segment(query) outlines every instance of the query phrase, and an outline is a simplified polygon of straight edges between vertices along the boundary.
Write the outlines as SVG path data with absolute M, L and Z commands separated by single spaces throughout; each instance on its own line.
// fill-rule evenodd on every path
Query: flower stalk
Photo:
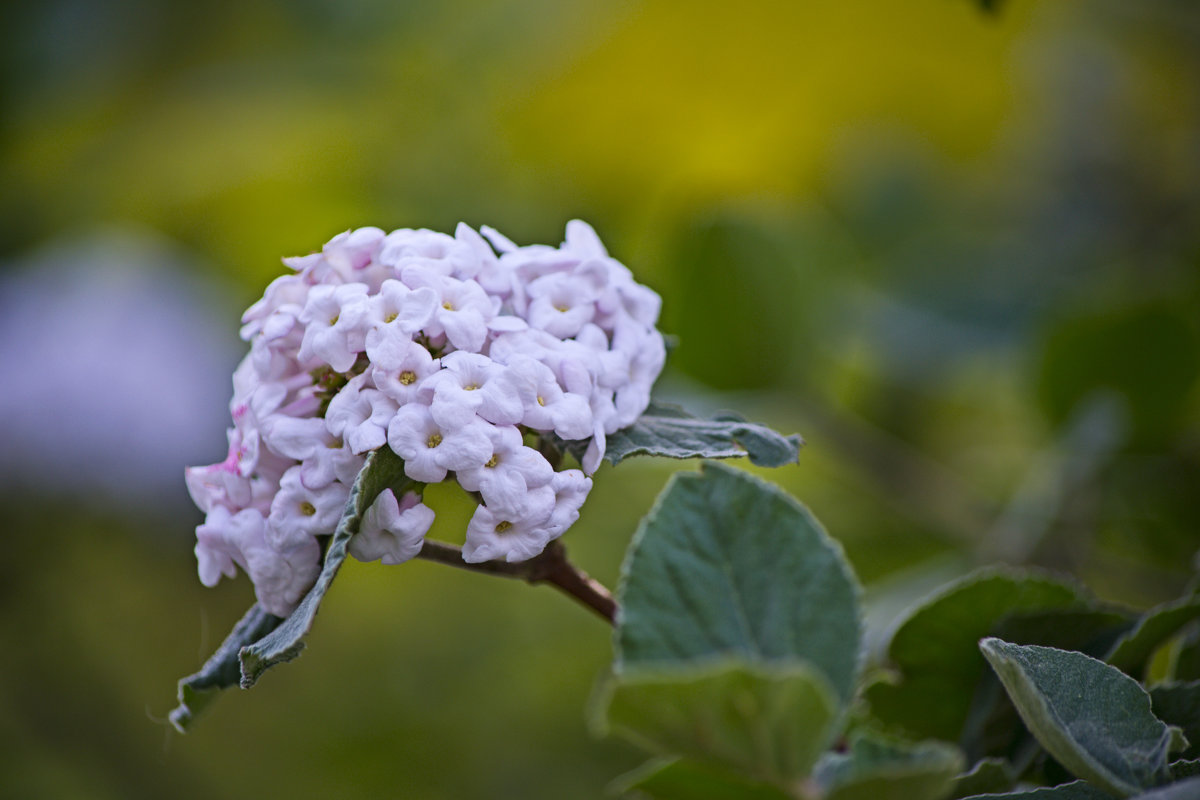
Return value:
M 546 583 L 561 591 L 611 624 L 615 624 L 617 605 L 610 590 L 568 560 L 565 547 L 558 541 L 551 542 L 542 553 L 526 561 L 512 562 L 493 560 L 475 563 L 464 562 L 460 547 L 433 540 L 426 539 L 417 557 L 426 560 L 473 572 L 523 580 L 533 585 Z

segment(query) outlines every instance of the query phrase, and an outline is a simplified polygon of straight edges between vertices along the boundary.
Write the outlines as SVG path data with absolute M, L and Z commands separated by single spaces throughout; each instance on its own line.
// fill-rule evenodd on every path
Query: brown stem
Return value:
M 539 555 L 524 562 L 512 563 L 500 561 L 487 561 L 479 563 L 463 562 L 460 547 L 427 539 L 416 557 L 473 572 L 526 580 L 530 584 L 547 583 L 588 608 L 611 624 L 615 624 L 617 605 L 610 591 L 604 586 L 570 563 L 566 556 L 566 549 L 560 542 L 553 542 Z

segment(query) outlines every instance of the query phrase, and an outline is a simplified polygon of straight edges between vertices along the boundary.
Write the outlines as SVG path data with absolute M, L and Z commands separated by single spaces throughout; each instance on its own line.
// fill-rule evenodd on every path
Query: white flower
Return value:
M 297 466 L 290 469 L 281 477 L 279 490 L 272 501 L 266 534 L 267 541 L 278 550 L 301 544 L 308 537 L 333 533 L 342 514 L 349 495 L 349 487 L 337 481 L 319 489 L 310 489 L 304 486 L 301 480 L 301 468 Z
M 463 470 L 482 465 L 491 457 L 492 447 L 487 432 L 490 426 L 481 420 L 476 420 L 456 430 L 444 428 L 435 421 L 427 406 L 414 403 L 401 408 L 393 418 L 388 429 L 388 442 L 391 449 L 405 461 L 405 474 L 413 480 L 425 483 L 440 482 L 450 470 Z
M 433 315 L 437 302 L 437 297 L 433 290 L 425 287 L 415 290 L 410 289 L 398 280 L 390 279 L 383 282 L 379 293 L 369 298 L 366 320 L 370 327 L 365 336 L 365 349 L 371 362 L 376 364 L 380 355 L 402 343 L 411 341 L 413 335 L 427 324 Z
M 298 355 L 299 361 L 306 361 L 314 357 L 319 358 L 339 372 L 346 372 L 353 366 L 358 354 L 365 349 L 367 302 L 368 287 L 360 282 L 340 285 L 318 285 L 311 290 L 299 319 L 306 327 Z
M 522 424 L 539 431 L 553 431 L 563 439 L 583 439 L 591 435 L 594 423 L 590 407 L 586 398 L 577 394 L 563 392 L 551 368 L 527 355 L 516 355 L 509 361 L 509 369 L 518 385 L 523 406 Z
M 350 380 L 330 401 L 325 416 L 326 427 L 333 436 L 343 438 L 353 453 L 361 454 L 382 446 L 387 438 L 387 427 L 397 408 L 395 401 L 370 385 L 370 374 L 364 373 Z
M 584 325 L 592 320 L 595 313 L 596 291 L 589 282 L 572 273 L 554 273 L 537 279 L 530 284 L 528 290 L 529 299 L 528 318 L 530 324 L 555 336 L 563 339 L 576 335 Z
M 480 466 L 460 470 L 455 474 L 459 484 L 469 491 L 479 491 L 488 507 L 497 511 L 504 510 L 524 513 L 520 511 L 526 503 L 529 490 L 540 488 L 550 483 L 555 473 L 549 462 L 537 451 L 524 445 L 520 432 L 515 426 L 494 426 L 488 432 L 492 445 L 492 456 Z
M 458 280 L 421 266 L 404 267 L 401 280 L 415 289 L 427 286 L 437 294 L 437 302 L 432 319 L 425 329 L 432 336 L 443 334 L 456 349 L 479 353 L 487 337 L 488 323 L 495 316 L 499 306 L 499 300 L 491 298 L 475 280 Z
M 423 379 L 438 372 L 441 360 L 434 359 L 426 348 L 410 340 L 406 342 L 392 341 L 385 350 L 377 352 L 377 358 L 372 358 L 371 378 L 377 388 L 402 406 L 417 400 Z
M 248 537 L 256 525 L 260 530 L 263 524 L 262 513 L 252 509 L 245 509 L 235 514 L 225 507 L 216 505 L 206 516 L 205 522 L 196 528 L 197 540 L 195 552 L 199 565 L 199 577 L 204 585 L 210 587 L 215 586 L 222 576 L 233 578 L 236 574 L 235 562 L 244 565 L 240 542 Z
M 363 464 L 365 458 L 354 453 L 347 447 L 342 439 L 328 432 L 325 421 L 316 417 L 300 418 L 277 415 L 268 419 L 264 426 L 264 438 L 268 447 L 281 455 L 300 461 L 300 481 L 306 488 L 314 490 L 323 488 L 336 480 L 348 485 L 352 483 Z
M 270 613 L 282 617 L 289 615 L 312 585 L 320 571 L 320 547 L 315 538 L 310 537 L 281 549 L 271 547 L 260 532 L 253 540 L 244 543 L 243 550 L 246 571 L 254 585 L 259 604 Z
M 444 356 L 441 360 L 442 370 L 426 379 L 422 388 L 434 391 L 429 409 L 433 417 L 439 424 L 448 428 L 460 428 L 479 416 L 497 425 L 515 425 L 523 417 L 523 405 L 518 389 L 507 369 L 483 355 L 458 351 Z
M 559 536 L 579 518 L 579 510 L 590 492 L 593 481 L 578 470 L 565 470 L 554 475 L 551 486 L 555 493 L 555 506 L 550 518 L 545 524 L 553 538 Z
M 425 229 L 399 229 L 387 235 L 379 256 L 379 260 L 401 273 L 406 267 L 415 266 L 430 269 L 442 275 L 463 279 L 474 278 L 480 267 L 480 252 L 469 242 L 446 234 Z
M 414 557 L 421 549 L 425 535 L 433 523 L 436 514 L 421 502 L 419 496 L 413 492 L 406 493 L 398 503 L 392 489 L 385 489 L 378 496 L 364 515 L 360 531 L 350 539 L 348 550 L 359 561 L 368 562 L 380 559 L 383 564 L 393 565 L 402 563 Z
M 528 491 L 523 508 L 518 510 L 493 510 L 483 505 L 478 507 L 468 526 L 462 551 L 464 561 L 474 563 L 501 558 L 510 562 L 524 561 L 540 553 L 555 535 L 546 525 L 554 510 L 555 494 L 550 485 Z

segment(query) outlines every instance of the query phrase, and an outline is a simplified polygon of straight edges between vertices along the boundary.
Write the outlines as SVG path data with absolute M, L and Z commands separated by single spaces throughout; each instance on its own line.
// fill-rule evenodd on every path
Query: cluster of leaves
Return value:
M 1192 594 L 1141 614 L 1103 605 L 1078 584 L 1033 570 L 986 569 L 955 582 L 912 611 L 897 627 L 887 650 L 887 666 L 863 673 L 859 590 L 841 551 L 804 507 L 773 486 L 728 467 L 707 463 L 702 473 L 675 476 L 631 545 L 622 580 L 614 666 L 595 704 L 598 725 L 655 751 L 660 757 L 617 783 L 629 795 L 665 799 L 790 798 L 939 800 L 980 796 L 1069 800 L 1134 797 L 1158 800 L 1200 797 L 1200 661 L 1200 597 Z M 1156 675 L 1148 690 L 1139 681 Z
M 1200 592 L 1140 613 L 1103 604 L 1074 581 L 1031 569 L 989 568 L 957 580 L 914 609 L 895 629 L 882 665 L 865 667 L 861 591 L 840 547 L 801 504 L 772 485 L 737 469 L 706 461 L 701 471 L 675 475 L 633 538 L 620 580 L 614 666 L 593 699 L 596 729 L 625 737 L 655 753 L 657 758 L 614 784 L 619 793 L 668 800 L 767 798 L 801 800 L 945 800 L 983 796 L 1053 800 L 1096 800 L 1111 797 L 1171 800 L 1200 796 Z M 286 620 L 253 607 L 200 672 L 180 682 L 180 704 L 170 719 L 182 731 L 221 689 L 238 684 L 247 689 L 271 666 L 295 658 L 368 506 L 385 487 L 404 488 L 403 462 L 385 447 L 372 454 L 356 481 L 342 519 L 326 544 L 325 565 L 310 593 Z M 679 458 L 748 456 L 755 464 L 777 466 L 794 461 L 801 442 L 729 414 L 702 420 L 673 407 L 653 406 L 636 425 L 610 438 L 607 458 L 613 463 L 642 453 Z

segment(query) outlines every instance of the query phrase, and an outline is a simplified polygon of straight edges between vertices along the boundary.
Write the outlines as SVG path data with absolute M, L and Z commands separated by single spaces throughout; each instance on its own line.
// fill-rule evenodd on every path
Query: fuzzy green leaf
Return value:
M 986 673 L 984 660 L 976 643 L 1013 615 L 1060 610 L 1088 610 L 1095 600 L 1080 586 L 1040 572 L 1002 568 L 987 568 L 973 573 L 946 587 L 915 609 L 897 629 L 888 648 L 889 659 L 899 674 L 894 682 L 876 682 L 865 691 L 873 714 L 883 722 L 900 727 L 915 736 L 957 741 L 961 736 L 980 680 Z
M 222 690 L 238 684 L 241 676 L 238 655 L 241 648 L 257 641 L 276 628 L 284 620 L 267 612 L 255 603 L 237 624 L 221 645 L 198 672 L 179 681 L 178 688 L 179 705 L 169 714 L 170 721 L 179 732 L 184 733 L 201 711 L 211 703 Z
M 808 510 L 781 490 L 744 472 L 709 462 L 700 473 L 676 473 L 639 529 L 630 548 L 619 589 L 620 604 L 616 669 L 710 661 L 720 656 L 735 655 L 752 664 L 810 662 L 829 680 L 843 704 L 852 696 L 858 672 L 861 629 L 858 586 L 838 544 L 831 540 Z
M 991 637 L 979 643 L 982 652 L 993 667 L 1028 728 L 1051 755 L 1074 774 L 1118 796 L 1127 797 L 1169 779 L 1168 755 L 1181 738 L 1178 729 L 1169 728 L 1152 714 L 1149 695 L 1135 681 L 1109 665 L 1082 654 L 1045 647 L 1013 645 Z
M 385 446 L 369 454 L 354 483 L 344 511 L 326 551 L 323 567 L 314 585 L 289 617 L 271 632 L 255 643 L 241 648 L 239 655 L 241 666 L 241 687 L 249 689 L 270 666 L 297 658 L 304 646 L 303 637 L 309 632 L 323 598 L 345 559 L 350 538 L 358 532 L 363 516 L 380 492 L 391 486 L 398 495 L 413 483 L 403 473 L 403 461 Z
M 955 775 L 963 769 L 963 758 L 958 749 L 938 742 L 906 743 L 873 735 L 858 735 L 852 739 L 848 753 L 827 753 L 817 765 L 813 775 L 826 800 L 938 800 L 947 796 L 953 786 Z
M 674 405 L 652 403 L 633 425 L 607 436 L 604 459 L 615 465 L 628 457 L 642 455 L 681 459 L 694 458 L 718 459 L 748 456 L 751 462 L 759 466 L 777 467 L 798 462 L 798 453 L 803 441 L 799 435 L 784 436 L 763 425 L 746 421 L 736 414 L 725 412 L 708 419 L 697 417 Z M 587 446 L 587 440 L 579 442 L 565 442 L 564 446 L 577 457 L 581 457 Z
M 738 771 L 754 781 L 785 787 L 806 776 L 822 751 L 831 743 L 840 716 L 835 692 L 823 675 L 808 664 L 753 665 L 735 659 L 683 668 L 625 670 L 613 677 L 597 699 L 601 731 L 611 731 L 662 755 L 676 755 Z

